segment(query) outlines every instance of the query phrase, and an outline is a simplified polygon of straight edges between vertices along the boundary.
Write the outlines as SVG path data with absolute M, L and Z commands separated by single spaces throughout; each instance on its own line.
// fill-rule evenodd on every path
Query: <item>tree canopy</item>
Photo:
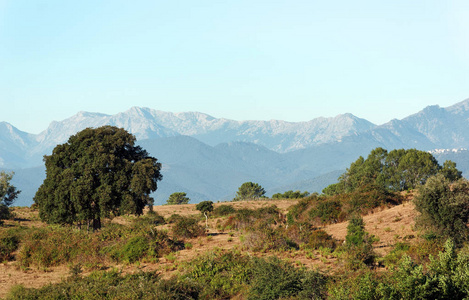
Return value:
M 168 205 L 175 205 L 188 204 L 190 200 L 190 198 L 188 198 L 186 193 L 182 192 L 176 192 L 172 194 L 171 194 L 168 199 L 166 203 Z
M 202 201 L 196 205 L 196 209 L 200 211 L 203 213 L 206 219 L 206 229 L 208 226 L 208 218 L 207 214 L 213 211 L 214 210 L 213 203 L 212 201 Z
M 414 201 L 416 209 L 421 213 L 417 220 L 417 225 L 444 238 L 451 238 L 458 243 L 469 240 L 469 228 L 465 225 L 469 223 L 469 181 L 463 178 L 453 183 L 442 174 L 438 174 L 427 181 L 425 185 L 421 186 Z
M 247 200 L 250 199 L 257 199 L 263 197 L 266 193 L 263 187 L 256 183 L 250 182 L 244 182 L 239 188 L 233 201 Z
M 389 152 L 382 148 L 373 149 L 365 160 L 361 155 L 339 178 L 339 182 L 329 186 L 323 190 L 323 194 L 332 195 L 347 192 L 351 192 L 359 188 L 369 185 L 380 187 L 390 191 L 401 191 L 410 189 L 414 189 L 425 183 L 428 178 L 439 173 L 454 181 L 461 178 L 461 172 L 456 169 L 456 163 L 447 160 L 442 167 L 431 153 L 414 149 L 397 149 Z
M 282 194 L 283 193 L 277 193 L 272 196 L 272 199 L 297 199 L 306 197 L 310 195 L 310 193 L 306 191 L 304 192 L 303 193 L 298 190 L 297 191 L 289 190 Z
M 11 185 L 10 181 L 13 177 L 14 173 L 8 173 L 2 170 L 0 173 L 0 224 L 2 224 L 2 220 L 7 219 L 10 215 L 9 205 L 12 205 L 15 200 L 20 192 L 15 186 Z
M 92 224 L 94 229 L 101 228 L 101 217 L 110 217 L 128 213 L 140 215 L 146 205 L 153 205 L 153 200 L 149 194 L 157 189 L 157 182 L 163 178 L 160 172 L 161 164 L 139 146 L 135 146 L 135 137 L 123 129 L 110 126 L 95 128 L 88 128 L 70 137 L 67 143 L 55 147 L 52 154 L 44 157 L 46 168 L 46 178 L 34 197 L 34 201 L 38 205 L 40 218 L 47 223 L 66 224 Z

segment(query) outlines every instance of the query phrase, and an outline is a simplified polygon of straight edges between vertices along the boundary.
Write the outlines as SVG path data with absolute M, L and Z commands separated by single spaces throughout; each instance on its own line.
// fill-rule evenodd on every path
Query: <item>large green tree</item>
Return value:
M 236 197 L 232 200 L 236 201 L 247 200 L 254 200 L 263 197 L 266 193 L 263 187 L 256 183 L 250 182 L 244 182 L 239 188 L 236 194 Z
M 461 172 L 456 169 L 456 163 L 447 160 L 441 167 L 431 153 L 414 149 L 397 149 L 389 152 L 382 148 L 373 149 L 365 160 L 361 155 L 339 178 L 339 182 L 329 186 L 323 190 L 323 193 L 329 195 L 352 192 L 366 186 L 374 186 L 382 188 L 388 191 L 401 191 L 410 189 L 414 189 L 425 183 L 427 179 L 439 173 L 443 174 L 447 178 L 453 181 L 461 178 Z
M 110 126 L 106 126 L 98 128 L 88 128 L 70 137 L 67 143 L 55 147 L 52 154 L 44 157 L 46 168 L 46 178 L 34 197 L 34 201 L 38 206 L 41 219 L 48 223 L 65 224 L 92 225 L 94 230 L 101 227 L 101 218 L 115 216 L 127 213 L 140 215 L 146 205 L 153 205 L 153 200 L 149 194 L 157 189 L 157 182 L 163 178 L 160 173 L 161 165 L 143 149 L 135 144 L 135 137 L 123 129 Z
M 4 223 L 2 220 L 9 218 L 10 214 L 9 206 L 13 204 L 13 203 L 20 191 L 16 189 L 17 188 L 10 183 L 14 173 L 8 173 L 2 170 L 0 173 L 0 224 Z

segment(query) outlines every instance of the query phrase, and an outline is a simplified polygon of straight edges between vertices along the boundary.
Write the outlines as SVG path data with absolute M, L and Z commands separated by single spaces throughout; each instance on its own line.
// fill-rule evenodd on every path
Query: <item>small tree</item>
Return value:
M 213 202 L 211 201 L 203 201 L 198 204 L 197 203 L 196 209 L 200 211 L 203 213 L 206 219 L 206 228 L 208 228 L 208 218 L 207 214 L 213 211 Z
M 266 193 L 263 187 L 256 183 L 250 182 L 244 182 L 239 188 L 237 192 L 236 197 L 232 200 L 235 201 L 239 201 L 251 199 L 257 199 L 263 197 Z
M 188 203 L 190 200 L 184 192 L 176 192 L 172 194 L 171 194 L 166 204 L 169 205 L 175 205 L 188 204 Z
M 4 222 L 2 220 L 10 218 L 10 213 L 9 206 L 12 205 L 17 196 L 20 192 L 16 187 L 10 184 L 10 182 L 14 174 L 15 173 L 7 173 L 1 170 L 0 175 L 0 226 Z
M 466 225 L 469 221 L 469 182 L 465 179 L 461 179 L 453 183 L 442 174 L 439 174 L 431 178 L 420 188 L 414 201 L 416 209 L 421 213 L 417 220 L 417 225 L 425 230 L 434 232 L 444 237 L 451 237 L 455 242 L 460 243 L 469 239 L 469 230 Z
M 348 251 L 347 256 L 347 262 L 350 268 L 354 269 L 359 268 L 361 264 L 370 265 L 375 261 L 375 255 L 372 244 L 373 242 L 374 236 L 368 234 L 365 230 L 365 225 L 363 219 L 359 216 L 353 216 L 350 220 L 347 228 L 346 243 L 345 245 Z

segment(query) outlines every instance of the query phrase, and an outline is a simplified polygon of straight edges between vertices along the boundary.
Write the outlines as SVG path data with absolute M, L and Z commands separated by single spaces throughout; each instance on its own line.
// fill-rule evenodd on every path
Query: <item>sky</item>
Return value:
M 46 129 L 50 122 L 63 120 L 81 111 L 115 114 L 137 106 L 172 112 L 199 111 L 220 118 L 239 120 L 264 120 L 277 119 L 295 122 L 350 113 L 379 125 L 396 118 L 401 119 L 430 105 L 449 106 L 469 98 L 469 1 L 464 0 L 322 1 L 271 0 L 153 1 L 91 0 L 70 1 L 56 0 L 0 0 L 0 121 L 5 121 L 26 132 L 38 133 Z

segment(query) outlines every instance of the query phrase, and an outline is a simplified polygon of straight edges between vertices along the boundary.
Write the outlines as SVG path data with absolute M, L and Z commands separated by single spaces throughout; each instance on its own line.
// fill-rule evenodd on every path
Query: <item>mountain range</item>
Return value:
M 13 182 L 22 192 L 15 205 L 30 205 L 35 192 L 45 177 L 42 159 L 45 154 L 49 155 L 57 144 L 62 144 L 72 135 L 85 128 L 111 125 L 124 128 L 136 136 L 139 144 L 163 164 L 163 179 L 153 196 L 158 204 L 164 203 L 172 192 L 185 191 L 194 203 L 204 200 L 224 200 L 232 198 L 240 185 L 247 181 L 259 182 L 270 194 L 291 189 L 307 190 L 311 192 L 319 192 L 327 185 L 334 182 L 350 163 L 361 155 L 366 156 L 372 148 L 381 147 L 388 149 L 405 148 L 416 148 L 422 150 L 469 148 L 469 99 L 448 107 L 430 106 L 401 120 L 394 119 L 382 125 L 377 125 L 350 114 L 344 114 L 331 118 L 317 118 L 307 122 L 288 122 L 279 120 L 261 121 L 238 121 L 220 118 L 197 112 L 171 113 L 147 108 L 133 107 L 127 111 L 112 115 L 98 113 L 82 112 L 60 122 L 53 121 L 47 129 L 38 134 L 25 133 L 6 122 L 0 123 L 0 168 L 15 171 Z M 451 152 L 451 157 L 465 173 L 469 171 L 465 158 L 469 157 L 465 151 Z M 443 160 L 449 154 L 445 152 L 439 152 L 436 157 Z

